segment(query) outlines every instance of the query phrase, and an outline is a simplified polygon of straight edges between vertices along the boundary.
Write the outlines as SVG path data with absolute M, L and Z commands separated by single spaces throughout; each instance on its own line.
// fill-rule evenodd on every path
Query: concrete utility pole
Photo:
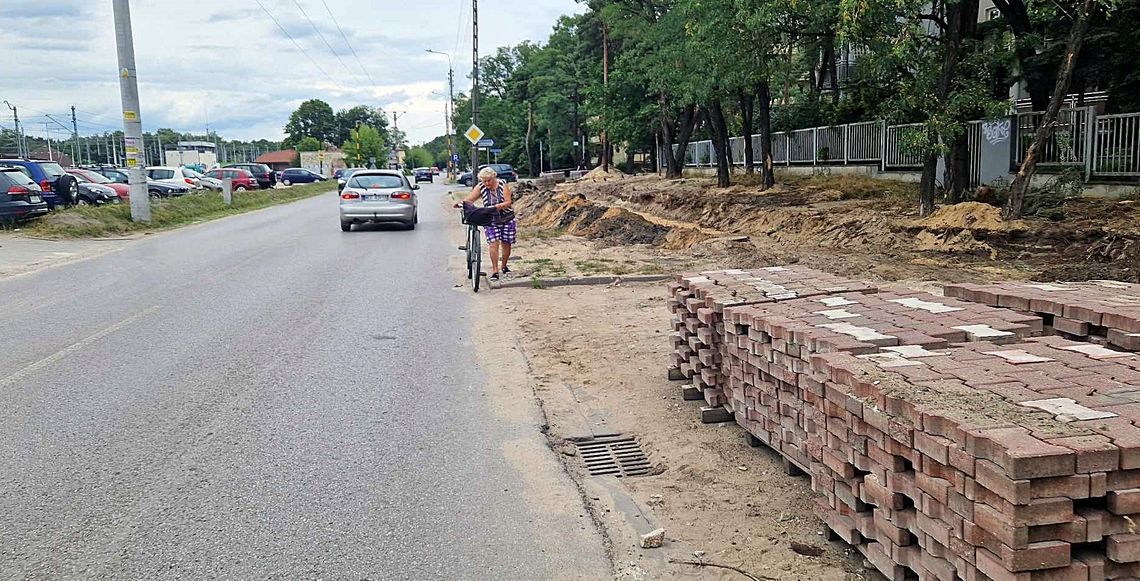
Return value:
M 136 66 L 130 13 L 129 0 L 113 0 L 113 5 L 124 129 L 124 144 L 127 157 L 126 162 L 129 178 L 132 221 L 151 222 L 150 200 L 147 190 L 144 169 L 140 162 L 140 148 L 142 140 L 142 126 L 138 91 Z
M 16 137 L 17 155 L 20 157 L 27 157 L 26 145 L 24 142 L 18 115 L 18 108 L 5 100 L 4 103 L 12 112 L 14 121 L 14 129 L 16 133 Z
M 72 148 L 73 152 L 73 164 L 79 165 L 79 155 L 80 151 L 78 139 L 78 134 L 76 114 L 76 108 L 71 105 L 72 128 L 73 132 L 73 144 Z
M 478 0 L 472 0 L 473 8 L 472 17 L 473 37 L 473 42 L 472 53 L 473 57 L 472 68 L 472 92 L 471 96 L 472 116 L 472 125 L 477 125 L 478 97 L 479 62 L 478 37 Z M 473 179 L 476 179 L 474 175 L 478 164 L 478 145 L 473 143 L 471 153 L 471 160 Z
M 51 145 L 51 140 L 50 125 L 46 122 L 44 122 L 44 129 L 46 137 L 47 147 L 49 156 L 49 161 L 55 161 L 54 156 Z

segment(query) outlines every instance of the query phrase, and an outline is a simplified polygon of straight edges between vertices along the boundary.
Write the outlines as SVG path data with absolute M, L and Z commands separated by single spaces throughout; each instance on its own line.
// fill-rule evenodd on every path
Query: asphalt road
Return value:
M 443 186 L 425 186 L 421 191 L 420 227 L 414 232 L 377 228 L 340 233 L 333 194 L 148 238 L 106 255 L 0 281 L 0 578 L 9 579 L 521 579 L 604 578 L 609 573 L 599 538 L 573 497 L 535 498 L 528 490 L 573 490 L 541 438 L 532 401 L 518 400 L 526 413 L 504 414 L 495 410 L 473 349 L 472 293 L 456 284 L 453 214 L 442 207 Z M 512 458 L 511 445 L 539 451 Z

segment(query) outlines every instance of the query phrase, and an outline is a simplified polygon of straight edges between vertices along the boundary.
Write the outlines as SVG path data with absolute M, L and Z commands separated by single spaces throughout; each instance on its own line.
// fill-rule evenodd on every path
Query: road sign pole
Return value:
M 130 13 L 129 0 L 113 0 L 113 7 L 124 130 L 124 147 L 130 192 L 131 220 L 138 222 L 151 222 L 151 210 L 144 169 L 141 163 L 142 128 L 137 81 L 137 75 Z

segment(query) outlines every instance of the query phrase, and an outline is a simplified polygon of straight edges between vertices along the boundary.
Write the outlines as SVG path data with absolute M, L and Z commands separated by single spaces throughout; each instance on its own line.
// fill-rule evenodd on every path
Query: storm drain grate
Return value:
M 575 442 L 580 456 L 591 476 L 612 475 L 618 477 L 628 477 L 646 475 L 652 468 L 648 459 L 633 436 L 614 435 Z

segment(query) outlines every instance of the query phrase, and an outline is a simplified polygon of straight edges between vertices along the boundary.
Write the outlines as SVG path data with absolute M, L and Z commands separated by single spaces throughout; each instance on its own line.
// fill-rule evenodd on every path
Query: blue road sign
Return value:
M 497 155 L 503 152 L 501 148 L 493 148 L 489 151 L 493 154 Z
M 455 162 L 459 162 L 459 155 L 457 154 L 453 154 L 452 157 L 452 161 Z
M 477 144 L 478 147 L 489 147 L 494 146 L 495 143 L 493 139 L 489 138 L 485 138 L 478 141 Z

